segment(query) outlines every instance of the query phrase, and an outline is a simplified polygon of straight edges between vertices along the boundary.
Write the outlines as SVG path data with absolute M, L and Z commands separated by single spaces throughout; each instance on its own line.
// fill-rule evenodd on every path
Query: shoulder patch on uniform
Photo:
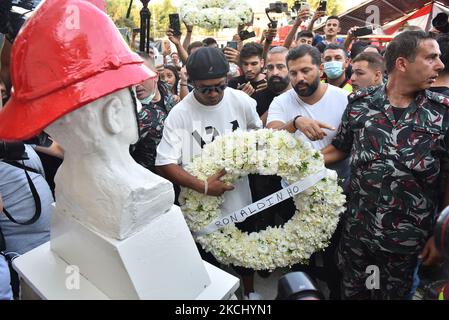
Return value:
M 378 87 L 372 86 L 374 87 L 371 87 L 360 89 L 350 94 L 348 97 L 349 102 L 352 102 L 363 98 L 370 95 L 376 91 L 379 87 Z
M 449 97 L 440 93 L 436 92 L 433 92 L 429 90 L 426 90 L 426 97 L 430 100 L 438 103 L 443 105 L 447 107 L 449 107 Z

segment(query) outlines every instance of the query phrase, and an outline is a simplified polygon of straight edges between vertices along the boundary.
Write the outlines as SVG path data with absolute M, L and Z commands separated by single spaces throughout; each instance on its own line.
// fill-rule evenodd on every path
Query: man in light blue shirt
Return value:
M 2 254 L 2 252 L 0 252 L 0 300 L 12 300 L 12 291 L 10 285 L 10 277 L 9 268 L 5 258 Z M 0 212 L 4 211 L 3 210 L 3 205 L 2 200 L 0 194 Z M 0 238 L 0 251 L 1 250 L 5 248 L 1 248 L 2 244 L 1 243 L 2 238 Z M 1 233 L 0 237 L 2 237 Z

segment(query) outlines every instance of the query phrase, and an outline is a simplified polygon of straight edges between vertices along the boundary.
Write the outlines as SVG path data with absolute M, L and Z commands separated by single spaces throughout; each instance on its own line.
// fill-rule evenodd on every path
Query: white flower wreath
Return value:
M 203 180 L 225 168 L 227 173 L 221 180 L 231 183 L 246 174 L 279 175 L 290 184 L 297 182 L 321 171 L 325 170 L 325 177 L 313 186 L 293 198 L 297 209 L 294 216 L 282 227 L 269 227 L 265 230 L 248 234 L 239 230 L 232 223 L 210 234 L 195 236 L 196 240 L 207 251 L 212 253 L 219 262 L 260 270 L 272 270 L 278 267 L 290 266 L 299 262 L 306 263 L 311 254 L 326 247 L 338 223 L 340 214 L 344 211 L 345 197 L 337 183 L 337 176 L 335 171 L 325 169 L 321 153 L 313 149 L 310 144 L 285 131 L 275 131 L 268 129 L 246 132 L 239 130 L 227 135 L 217 137 L 212 143 L 206 145 L 201 154 L 186 166 L 186 170 L 199 179 Z M 225 198 L 204 195 L 183 187 L 180 197 L 181 207 L 189 227 L 194 234 L 207 226 L 216 218 L 221 216 L 220 206 Z
M 252 10 L 249 4 L 246 0 L 184 0 L 179 9 L 180 16 L 188 25 L 197 26 L 208 29 L 214 29 L 231 28 L 236 27 L 241 24 L 245 24 L 251 21 L 252 17 Z

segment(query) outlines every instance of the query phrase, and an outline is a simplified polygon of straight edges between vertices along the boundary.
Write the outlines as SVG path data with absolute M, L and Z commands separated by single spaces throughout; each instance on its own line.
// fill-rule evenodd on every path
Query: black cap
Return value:
M 189 57 L 186 66 L 187 72 L 191 80 L 203 80 L 216 79 L 221 78 L 226 76 L 229 71 L 229 64 L 225 57 L 223 53 L 220 49 L 208 47 L 204 47 L 197 50 L 191 55 Z
M 439 31 L 443 33 L 449 33 L 449 27 L 448 16 L 446 13 L 442 12 L 441 11 L 432 21 L 432 25 Z

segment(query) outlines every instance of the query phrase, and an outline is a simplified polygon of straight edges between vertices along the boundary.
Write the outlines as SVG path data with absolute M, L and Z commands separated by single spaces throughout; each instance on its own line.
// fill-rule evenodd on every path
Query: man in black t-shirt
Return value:
M 263 52 L 263 47 L 257 43 L 246 43 L 243 47 L 240 53 L 240 65 L 243 72 L 243 76 L 235 77 L 229 81 L 228 86 L 235 89 L 241 90 L 257 101 L 257 111 L 260 117 L 267 111 L 271 101 L 267 100 L 265 96 L 260 94 L 267 86 L 267 82 L 265 74 L 263 72 L 264 65 Z

